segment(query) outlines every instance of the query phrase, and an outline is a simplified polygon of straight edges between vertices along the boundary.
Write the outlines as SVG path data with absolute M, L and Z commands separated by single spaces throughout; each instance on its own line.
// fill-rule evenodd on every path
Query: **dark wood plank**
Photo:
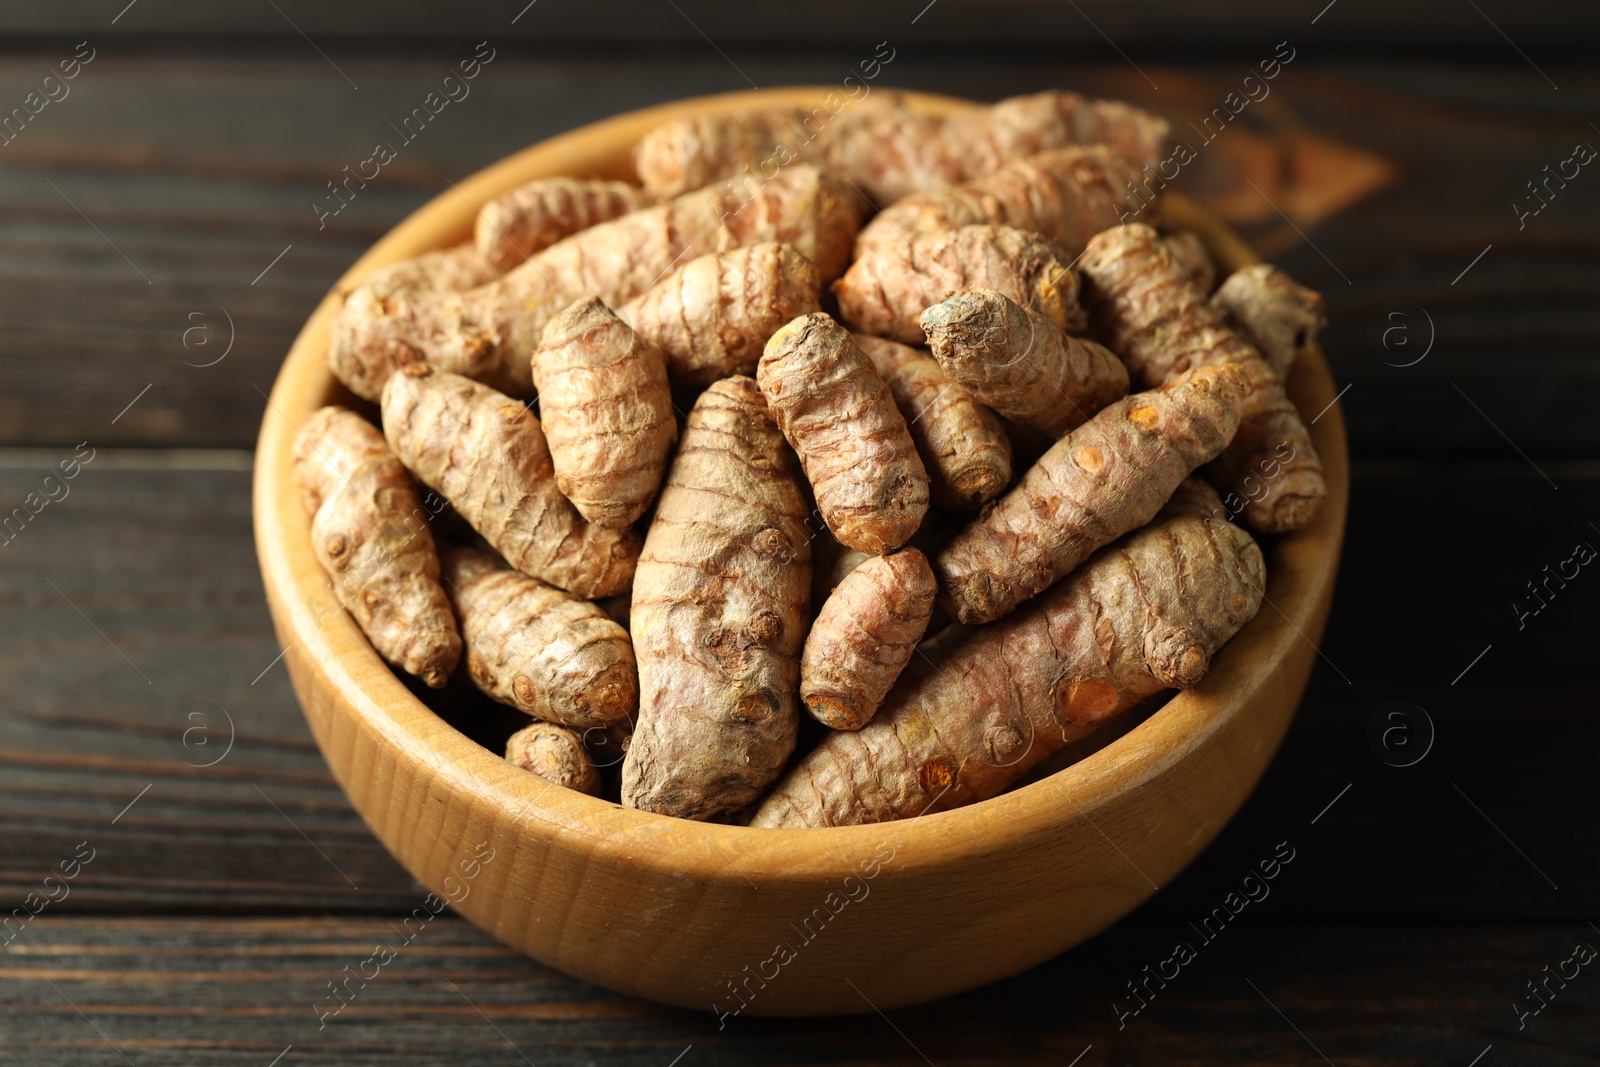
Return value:
M 160 457 L 101 452 L 68 484 L 69 496 L 47 505 L 2 549 L 7 561 L 0 583 L 0 674 L 8 682 L 0 699 L 0 826 L 2 899 L 18 902 L 82 840 L 98 851 L 64 904 L 100 910 L 385 910 L 408 904 L 419 891 L 354 816 L 315 749 L 291 693 L 271 629 L 251 548 L 248 473 L 233 454 L 233 470 L 149 469 Z M 44 463 L 0 471 L 7 508 L 42 485 Z
M 895 31 L 921 42 L 960 46 L 1037 44 L 1109 52 L 1106 36 L 1125 49 L 1239 48 L 1271 33 L 1299 32 L 1332 46 L 1507 47 L 1495 24 L 1525 47 L 1568 48 L 1593 39 L 1598 25 L 1591 10 L 1553 0 L 1488 7 L 1495 23 L 1470 10 L 1408 0 L 1381 5 L 1347 4 L 1321 15 L 1327 1 L 1287 6 L 1263 0 L 1248 0 L 1205 11 L 1168 0 L 1084 0 L 1075 7 L 1030 0 L 942 0 L 936 5 L 832 0 L 809 6 L 804 12 L 717 0 L 696 0 L 676 6 L 640 2 L 541 6 L 473 0 L 452 6 L 448 14 L 420 0 L 317 5 L 300 0 L 279 4 L 281 15 L 266 5 L 217 6 L 194 0 L 138 5 L 120 16 L 128 0 L 104 0 L 87 10 L 31 1 L 7 5 L 0 32 L 37 36 L 95 32 L 109 39 L 157 37 L 235 36 L 305 46 L 296 30 L 354 49 L 376 37 L 385 43 L 487 35 L 546 47 L 553 41 L 607 45 L 640 43 L 703 46 L 703 33 L 723 44 L 746 46 L 831 43 Z
M 741 70 L 762 85 L 833 80 L 851 63 L 848 49 L 737 55 L 738 70 L 708 48 L 669 56 L 519 58 L 508 49 L 358 199 L 319 232 L 313 202 L 443 75 L 445 59 L 340 58 L 358 93 L 321 57 L 218 59 L 122 52 L 110 41 L 61 103 L 50 106 L 6 148 L 0 193 L 14 209 L 0 220 L 0 443 L 249 446 L 279 359 L 319 296 L 370 241 L 452 180 L 533 141 L 612 113 L 678 96 L 745 87 Z M 1545 166 L 1565 159 L 1600 109 L 1600 77 L 1582 63 L 1540 63 L 1560 92 L 1522 61 L 1462 68 L 1407 61 L 1334 65 L 1313 42 L 1296 37 L 1297 59 L 1278 76 L 1271 96 L 1246 111 L 1182 170 L 1175 184 L 1220 207 L 1263 249 L 1328 294 L 1333 323 L 1327 339 L 1359 456 L 1577 457 L 1593 454 L 1600 422 L 1550 413 L 1600 385 L 1591 351 L 1600 339 L 1598 184 L 1585 172 L 1520 232 L 1510 203 Z M 1037 54 L 970 62 L 908 40 L 882 79 L 986 99 L 1058 84 L 1130 99 L 1169 114 L 1184 137 L 1239 84 L 1242 66 L 1186 68 L 1140 63 L 1158 89 L 1121 60 L 1091 65 Z M 37 55 L 0 59 L 0 99 L 20 99 L 46 68 Z M 139 5 L 127 17 L 167 18 L 162 5 Z M 1317 25 L 1321 28 L 1364 6 L 1341 4 Z M 1402 368 L 1427 342 L 1436 339 L 1428 359 Z M 1506 366 L 1517 366 L 1518 389 L 1506 389 Z M 1351 205 L 1341 201 L 1354 187 L 1371 190 Z M 1263 57 L 1278 38 L 1263 30 Z M 1495 247 L 1456 281 L 1486 245 Z
M 1303 873 L 1281 885 L 1270 906 L 1294 920 L 1514 918 L 1577 922 L 1600 893 L 1600 813 L 1589 765 L 1600 740 L 1588 667 L 1600 635 L 1599 587 L 1585 569 L 1519 632 L 1510 603 L 1581 540 L 1600 543 L 1586 516 L 1600 514 L 1598 477 L 1553 466 L 1559 492 L 1524 468 L 1488 468 L 1472 478 L 1419 477 L 1421 470 L 1386 466 L 1360 478 L 1336 608 L 1319 668 L 1282 752 L 1250 802 L 1209 851 L 1148 906 L 1149 913 L 1177 920 L 1202 913 L 1279 840 L 1304 848 Z M 191 469 L 151 469 L 163 455 L 105 450 L 71 482 L 70 496 L 45 507 L 0 553 L 0 678 L 0 899 L 17 902 L 81 840 L 99 851 L 61 911 L 380 913 L 407 907 L 421 890 L 386 856 L 329 778 L 296 709 L 266 617 L 248 527 L 248 476 L 242 469 L 200 470 L 193 453 L 178 454 Z M 1365 730 L 1374 711 L 1392 699 L 1414 700 L 1432 715 L 1438 740 L 1424 761 L 1406 770 L 1383 765 L 1369 747 Z M 54 453 L 1 453 L 0 502 L 21 503 Z M 517 716 L 487 714 L 475 703 L 473 735 L 492 746 L 513 729 Z M 1461 534 L 1442 537 L 1436 524 L 1446 516 Z M 212 464 L 242 466 L 243 454 L 223 454 Z M 1320 821 L 1312 822 L 1347 784 L 1352 788 Z M 222 757 L 231 717 L 235 743 Z M 1487 645 L 1493 649 L 1452 684 Z
M 38 919 L 0 960 L 0 1064 L 266 1064 L 281 1055 L 284 1064 L 628 1064 L 941 1064 L 1053 1063 L 1272 1064 L 1328 1062 L 1373 1065 L 1470 1062 L 1492 1044 L 1493 1064 L 1573 1066 L 1600 1062 L 1600 984 L 1584 971 L 1519 1031 L 1512 1006 L 1531 980 L 1598 936 L 1584 924 L 1512 929 L 1474 924 L 1400 928 L 1363 924 L 1332 928 L 1281 923 L 1246 912 L 1207 945 L 1185 924 L 1126 924 L 1079 949 L 1004 982 L 939 1003 L 878 1014 L 869 1006 L 875 975 L 845 975 L 863 991 L 862 1015 L 824 1021 L 763 1019 L 664 1009 L 590 987 L 514 955 L 446 913 L 403 945 L 389 920 Z M 1138 1011 L 1125 986 L 1170 956 L 1179 941 L 1190 943 L 1196 956 Z M 396 955 L 364 986 L 352 979 L 339 1014 L 328 984 L 359 971 L 380 944 Z

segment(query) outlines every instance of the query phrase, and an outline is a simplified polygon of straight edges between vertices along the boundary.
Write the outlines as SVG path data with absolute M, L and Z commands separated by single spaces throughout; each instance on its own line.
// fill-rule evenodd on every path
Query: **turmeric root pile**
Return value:
M 908 818 L 990 798 L 1037 773 L 1057 751 L 1165 691 L 1201 685 L 1213 658 L 1265 598 L 1266 556 L 1251 534 L 1286 535 L 1315 521 L 1326 490 L 1319 456 L 1284 383 L 1327 320 L 1321 297 L 1270 266 L 1245 266 L 1211 293 L 1217 270 L 1203 241 L 1166 220 L 1145 168 L 1164 156 L 1166 123 L 1127 105 L 1051 91 L 937 119 L 884 92 L 843 111 L 776 110 L 675 120 L 645 135 L 634 154 L 640 182 L 543 177 L 484 204 L 471 242 L 384 267 L 346 290 L 329 338 L 329 366 L 351 395 L 300 426 L 295 471 L 329 590 L 382 657 L 427 688 L 457 687 L 494 723 L 500 770 L 654 814 L 765 827 L 814 827 Z

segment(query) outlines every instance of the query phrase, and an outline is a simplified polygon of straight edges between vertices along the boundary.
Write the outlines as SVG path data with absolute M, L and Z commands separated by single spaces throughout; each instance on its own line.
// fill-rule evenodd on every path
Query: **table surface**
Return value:
M 94 58 L 0 150 L 0 513 L 39 508 L 0 539 L 0 894 L 13 916 L 0 957 L 0 1064 L 507 1064 L 1054 1063 L 1600 1064 L 1600 973 L 1557 978 L 1600 936 L 1600 830 L 1594 693 L 1600 579 L 1574 563 L 1575 546 L 1600 544 L 1600 362 L 1600 174 L 1550 180 L 1579 143 L 1600 144 L 1595 10 L 1546 3 L 1214 5 L 875 2 L 750 10 L 730 3 L 467 5 L 270 3 L 221 12 L 195 0 L 54 4 L 27 0 L 0 11 L 0 114 L 19 104 L 73 53 Z M 1259 788 L 1213 846 L 1143 908 L 1090 943 L 1016 977 L 937 1004 L 821 1022 L 715 1018 L 650 1005 L 582 984 L 516 955 L 447 912 L 335 1018 L 318 1020 L 329 987 L 425 895 L 370 835 L 328 774 L 294 702 L 263 603 L 249 523 L 250 452 L 276 366 L 314 302 L 373 239 L 451 182 L 532 141 L 619 111 L 699 92 L 838 80 L 883 39 L 895 50 L 881 82 L 989 99 L 1055 85 L 1129 99 L 1170 116 L 1183 137 L 1273 52 L 1294 52 L 1269 89 L 1199 153 L 1177 182 L 1329 300 L 1327 345 L 1355 458 L 1352 517 L 1334 612 L 1299 716 Z M 481 39 L 496 49 L 482 75 L 344 209 L 320 226 L 314 204 Z M 1138 1013 L 1119 1020 L 1112 1005 L 1283 841 L 1297 856 L 1279 880 Z M 1431 748 L 1411 711 L 1413 766 L 1386 765 L 1369 738 L 1398 700 L 1427 710 Z M 67 494 L 45 474 L 78 457 Z

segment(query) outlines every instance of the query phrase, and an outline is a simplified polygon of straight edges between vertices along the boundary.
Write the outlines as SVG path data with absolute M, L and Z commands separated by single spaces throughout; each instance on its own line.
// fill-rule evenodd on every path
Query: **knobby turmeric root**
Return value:
M 1099 328 L 1145 388 L 1156 386 L 1191 368 L 1226 364 L 1238 367 L 1248 380 L 1238 435 L 1209 473 L 1224 492 L 1231 511 L 1241 511 L 1248 526 L 1261 532 L 1282 532 L 1302 527 L 1314 517 L 1326 493 L 1322 466 L 1307 429 L 1277 374 L 1256 349 L 1231 329 L 1153 229 L 1140 223 L 1108 230 L 1092 240 L 1080 263 Z
M 657 346 L 640 337 L 596 296 L 575 303 L 549 323 L 533 356 L 533 372 L 557 486 L 586 520 L 608 528 L 626 528 L 645 513 L 656 494 L 677 430 L 667 376 L 666 357 Z
M 382 408 L 385 434 L 392 449 L 412 472 L 439 492 L 515 569 L 584 598 L 612 595 L 628 588 L 641 545 L 634 531 L 609 529 L 586 522 L 556 486 L 549 449 L 537 418 L 523 404 L 468 378 L 437 371 L 426 364 L 413 364 L 391 377 L 384 390 Z
M 942 119 L 910 109 L 898 95 L 879 92 L 854 103 L 841 94 L 830 94 L 815 109 L 779 108 L 724 115 L 705 115 L 667 123 L 643 137 L 635 152 L 636 169 L 645 186 L 662 195 L 674 195 L 724 179 L 748 181 L 801 160 L 842 174 L 880 206 L 923 189 L 959 182 L 996 169 L 1010 160 L 1073 144 L 1108 144 L 1134 163 L 1154 165 L 1164 156 L 1167 122 L 1122 102 L 1089 100 L 1072 93 L 1049 92 L 1017 97 Z
M 1212 305 L 1220 311 L 1228 325 L 1257 347 L 1280 377 L 1286 377 L 1293 362 L 1313 344 L 1319 331 L 1328 324 L 1322 295 L 1300 285 L 1284 272 L 1269 264 L 1257 264 L 1239 270 L 1229 277 L 1211 298 Z
M 681 445 L 664 485 L 634 581 L 630 625 L 639 672 L 640 712 L 623 767 L 622 801 L 625 806 L 705 821 L 749 806 L 781 771 L 795 744 L 798 721 L 798 657 L 804 633 L 811 564 L 806 503 L 798 469 L 754 380 L 735 376 L 713 384 L 700 397 L 688 417 Z
M 505 757 L 509 762 L 554 784 L 593 796 L 598 795 L 601 785 L 600 774 L 589 758 L 577 733 L 567 727 L 545 722 L 535 722 L 513 734 L 507 741 Z
M 863 228 L 857 239 L 856 255 L 883 244 L 906 244 L 921 235 L 977 224 L 1001 225 L 1039 233 L 1071 257 L 1076 256 L 1096 233 L 1120 223 L 1125 215 L 1142 210 L 1143 203 L 1129 194 L 1141 175 L 1139 168 L 1105 144 L 1056 149 L 1013 161 L 961 184 L 932 188 L 892 203 Z
M 339 600 L 385 659 L 437 689 L 445 684 L 456 665 L 462 648 L 453 613 L 440 582 L 440 561 L 413 478 L 387 446 L 381 433 L 358 414 L 332 405 L 314 412 L 295 440 L 294 459 L 297 484 L 312 521 L 311 538 L 315 554 L 329 576 Z
M 933 354 L 949 377 L 967 387 L 976 398 L 1010 421 L 1037 428 L 1056 439 L 1086 421 L 1097 411 L 1128 393 L 1128 370 L 1112 352 L 1093 342 L 1071 337 L 1044 316 L 990 289 L 967 289 L 925 310 L 920 319 Z
M 905 420 L 928 476 L 933 505 L 954 512 L 973 512 L 1002 491 L 1012 476 L 1012 447 L 1001 420 L 965 386 L 952 380 L 935 360 L 925 352 L 887 339 L 851 334 L 858 349 L 869 358 Z
M 678 268 L 618 311 L 640 335 L 659 346 L 666 354 L 668 376 L 674 388 L 696 394 L 714 381 L 739 374 L 753 375 L 765 343 L 778 328 L 795 317 L 817 311 L 820 280 L 812 263 L 789 245 L 768 242 L 701 257 Z
M 1212 516 L 1221 510 L 1215 491 L 1191 478 L 1151 525 L 1127 535 L 1035 601 L 998 623 L 979 629 L 944 654 L 940 664 L 897 688 L 872 722 L 858 732 L 833 733 L 790 771 L 756 812 L 752 827 L 807 827 L 883 822 L 961 806 L 996 796 L 1058 748 L 1087 734 L 1166 687 L 1192 687 L 1202 679 L 1211 657 L 1259 608 L 1266 575 L 1261 552 L 1246 532 Z
M 927 234 L 907 244 L 886 244 L 867 250 L 834 286 L 843 317 L 865 333 L 915 345 L 924 344 L 925 336 L 919 320 L 923 311 L 951 293 L 974 286 L 996 290 L 1015 302 L 1036 310 L 1059 327 L 1080 329 L 1087 321 L 1078 301 L 1078 278 L 1069 268 L 1069 258 L 1043 237 L 1007 227 L 978 225 Z
M 594 294 L 616 308 L 651 287 L 678 264 L 704 254 L 769 241 L 788 243 L 812 261 L 825 281 L 836 277 L 847 262 L 862 211 L 859 196 L 843 182 L 808 166 L 790 167 L 749 194 L 714 186 L 592 227 L 547 247 L 491 284 L 458 292 L 384 291 L 360 286 L 348 296 L 331 329 L 328 359 L 335 374 L 359 395 L 375 400 L 393 370 L 418 361 L 483 382 L 510 395 L 528 398 L 533 392 L 529 357 L 549 319 L 579 299 Z
M 475 225 L 475 246 L 485 261 L 503 271 L 511 269 L 535 253 L 567 237 L 598 224 L 653 205 L 656 197 L 634 186 L 615 180 L 556 178 L 536 179 L 487 201 L 479 211 Z
M 817 313 L 795 319 L 772 336 L 760 361 L 756 378 L 783 435 L 799 456 L 827 528 L 840 543 L 872 553 L 887 552 L 905 543 L 920 525 L 929 505 L 929 480 L 902 415 L 869 359 L 856 348 L 848 333 L 827 314 Z
M 1076 568 L 1096 550 L 1152 519 L 1185 477 L 1223 451 L 1237 430 L 1245 376 L 1231 365 L 1196 369 L 1159 389 L 1130 396 L 1106 408 L 1051 447 L 1008 494 L 998 500 L 939 553 L 935 562 L 946 610 L 967 625 L 996 620 Z
M 815 719 L 836 730 L 857 730 L 869 722 L 911 657 L 927 626 L 935 603 L 936 579 L 924 553 L 909 547 L 893 553 L 868 559 L 842 579 L 824 604 L 809 633 L 802 652 L 800 673 L 801 699 Z
M 491 554 L 471 549 L 456 549 L 444 555 L 443 576 L 462 628 L 470 677 L 483 693 L 538 719 L 580 729 L 605 725 L 633 713 L 638 706 L 634 656 L 627 632 L 594 604 L 505 567 Z

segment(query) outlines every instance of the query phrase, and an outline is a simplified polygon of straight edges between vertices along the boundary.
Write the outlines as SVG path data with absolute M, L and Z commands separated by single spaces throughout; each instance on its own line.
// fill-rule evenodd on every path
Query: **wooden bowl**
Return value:
M 467 239 L 478 204 L 524 180 L 555 175 L 631 176 L 630 148 L 661 121 L 701 112 L 818 102 L 827 88 L 742 92 L 683 101 L 612 118 L 536 145 L 462 181 L 405 220 L 362 257 L 318 307 L 295 342 L 272 391 L 256 454 L 254 498 L 257 543 L 270 610 L 304 714 L 334 775 L 377 837 L 413 875 L 491 935 L 553 967 L 614 990 L 695 1009 L 770 1015 L 852 1013 L 915 1003 L 969 989 L 1034 965 L 1104 929 L 1163 886 L 1208 844 L 1252 790 L 1284 734 L 1309 675 L 1331 600 L 1348 501 L 1347 444 L 1329 370 L 1319 354 L 1298 363 L 1288 384 L 1301 411 L 1318 417 L 1311 431 L 1326 467 L 1329 495 L 1314 525 L 1268 542 L 1269 602 L 1217 657 L 1208 677 L 1122 737 L 1067 769 L 987 802 L 900 823 L 814 830 L 759 830 L 663 818 L 546 785 L 449 727 L 401 683 L 345 613 L 326 614 L 325 578 L 309 542 L 309 519 L 294 491 L 291 451 L 296 428 L 317 408 L 342 394 L 324 363 L 328 329 L 343 290 L 378 266 Z M 1174 195 L 1167 214 L 1202 235 L 1224 273 L 1256 260 L 1249 250 L 1208 213 Z M 942 114 L 971 105 L 949 98 L 913 94 L 915 105 Z

